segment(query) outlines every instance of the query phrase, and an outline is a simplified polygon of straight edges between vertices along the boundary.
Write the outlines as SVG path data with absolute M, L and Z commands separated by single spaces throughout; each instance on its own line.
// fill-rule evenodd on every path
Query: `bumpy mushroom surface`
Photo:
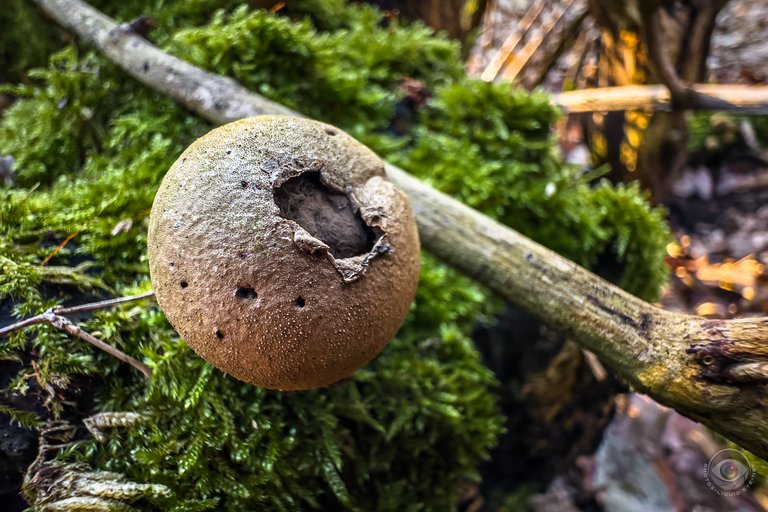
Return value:
M 406 197 L 385 179 L 383 162 L 369 149 L 335 127 L 315 121 L 279 116 L 261 116 L 234 122 L 211 131 L 191 145 L 171 167 L 157 193 L 149 220 L 148 249 L 151 277 L 157 300 L 171 323 L 197 353 L 217 367 L 238 379 L 263 387 L 284 390 L 302 390 L 330 385 L 347 377 L 378 354 L 397 331 L 407 313 L 418 283 L 419 245 L 415 223 Z

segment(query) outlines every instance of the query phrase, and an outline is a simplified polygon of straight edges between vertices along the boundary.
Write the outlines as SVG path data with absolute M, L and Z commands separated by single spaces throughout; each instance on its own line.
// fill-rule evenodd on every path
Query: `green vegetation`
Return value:
M 688 124 L 690 132 L 688 147 L 691 152 L 706 150 L 713 152 L 723 151 L 729 148 L 742 147 L 746 144 L 740 128 L 740 123 L 747 122 L 752 126 L 757 143 L 764 147 L 768 142 L 768 116 L 746 115 L 741 115 L 723 112 L 695 112 L 688 115 Z
M 88 464 L 94 470 L 116 472 L 135 482 L 165 485 L 171 492 L 146 496 L 135 507 L 181 510 L 282 510 L 317 509 L 384 510 L 441 510 L 449 507 L 494 443 L 503 423 L 494 402 L 494 380 L 467 337 L 473 324 L 491 315 L 499 301 L 475 284 L 425 254 L 420 287 L 410 317 L 398 336 L 374 363 L 332 389 L 290 394 L 253 388 L 226 377 L 195 356 L 177 336 L 155 305 L 139 304 L 97 314 L 83 327 L 154 367 L 149 384 L 124 364 L 46 326 L 33 327 L 0 344 L 0 358 L 36 360 L 38 382 L 62 390 L 85 378 L 95 388 L 95 411 L 134 411 L 145 419 L 125 429 L 106 432 L 107 441 L 82 440 L 59 457 Z M 664 275 L 661 254 L 669 236 L 660 212 L 650 210 L 638 189 L 594 182 L 559 162 L 549 127 L 557 116 L 544 97 L 468 80 L 463 75 L 458 46 L 420 25 L 386 21 L 372 8 L 335 2 L 297 2 L 279 13 L 236 6 L 234 1 L 135 0 L 118 3 L 102 1 L 94 4 L 125 20 L 146 13 L 159 19 L 151 38 L 182 58 L 235 78 L 252 89 L 317 118 L 339 125 L 387 158 L 447 192 L 587 266 L 608 255 L 623 271 L 617 281 L 643 298 L 653 298 Z M 12 155 L 16 162 L 14 185 L 0 188 L 0 310 L 22 318 L 58 303 L 134 293 L 150 288 L 145 254 L 146 222 L 154 193 L 165 171 L 188 144 L 211 127 L 175 104 L 132 81 L 100 56 L 71 46 L 60 50 L 49 40 L 45 53 L 52 53 L 45 69 L 27 73 L 35 85 L 7 86 L 19 99 L 0 118 L 0 155 Z M 425 107 L 404 116 L 406 131 L 392 128 L 404 105 L 400 81 L 406 77 L 423 83 L 434 95 Z M 28 393 L 33 376 L 24 370 L 5 391 Z M 2 15 L 37 20 L 27 4 Z M 0 35 L 0 48 L 9 48 L 20 34 L 16 29 Z M 40 47 L 17 56 L 19 66 L 35 63 Z M 72 239 L 45 264 L 40 264 L 71 235 Z M 29 414 L 17 418 L 31 426 Z M 211 14 L 212 5 L 227 9 Z

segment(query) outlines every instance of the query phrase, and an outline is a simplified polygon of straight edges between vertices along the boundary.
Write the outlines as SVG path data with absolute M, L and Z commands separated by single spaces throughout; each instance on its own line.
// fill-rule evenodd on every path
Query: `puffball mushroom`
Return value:
M 417 287 L 419 267 L 419 243 L 415 223 L 406 196 L 385 179 L 384 164 L 373 152 L 337 128 L 317 121 L 281 116 L 259 116 L 220 126 L 194 142 L 171 167 L 156 194 L 149 221 L 148 252 L 152 283 L 161 309 L 190 347 L 216 367 L 241 380 L 262 387 L 283 390 L 302 390 L 330 385 L 345 378 L 374 358 L 395 334 L 405 318 Z

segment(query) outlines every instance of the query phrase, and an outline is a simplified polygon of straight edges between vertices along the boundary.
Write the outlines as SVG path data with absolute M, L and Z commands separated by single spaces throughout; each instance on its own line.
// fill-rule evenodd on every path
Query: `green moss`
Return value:
M 0 357 L 15 357 L 24 350 L 38 358 L 40 379 L 61 383 L 80 373 L 98 383 L 95 411 L 138 411 L 146 420 L 108 435 L 106 444 L 85 440 L 62 455 L 143 483 L 167 485 L 171 495 L 147 497 L 136 506 L 167 510 L 294 510 L 298 509 L 447 510 L 493 444 L 503 422 L 494 405 L 493 380 L 467 337 L 473 325 L 491 315 L 499 301 L 473 282 L 425 254 L 419 290 L 410 315 L 399 335 L 375 362 L 334 388 L 290 395 L 257 389 L 227 378 L 190 352 L 156 307 L 144 303 L 94 315 L 83 327 L 155 368 L 150 384 L 124 365 L 44 325 L 13 336 Z M 588 266 L 609 252 L 622 268 L 618 281 L 643 297 L 653 297 L 663 274 L 662 253 L 668 234 L 659 212 L 650 210 L 638 189 L 591 183 L 558 160 L 549 128 L 558 115 L 544 98 L 464 79 L 457 45 L 417 24 L 384 23 L 375 9 L 334 1 L 325 13 L 312 1 L 291 3 L 278 14 L 234 6 L 238 2 L 186 0 L 97 2 L 123 21 L 147 13 L 159 19 L 153 38 L 180 56 L 245 83 L 248 87 L 350 131 L 383 155 L 453 195 Z M 0 152 L 16 158 L 16 186 L 0 190 L 0 304 L 19 317 L 39 312 L 53 304 L 103 294 L 132 294 L 149 288 L 145 251 L 147 218 L 154 193 L 165 171 L 188 144 L 211 127 L 171 101 L 133 82 L 100 57 L 69 48 L 52 56 L 47 69 L 33 73 L 36 84 L 14 89 L 21 98 L 0 120 Z M 399 82 L 406 76 L 420 81 L 435 93 L 427 107 L 409 116 L 404 133 L 392 129 L 392 120 L 402 106 Z M 26 393 L 27 378 L 19 377 L 9 388 Z
M 4 89 L 21 98 L 28 98 L 33 101 L 18 101 L 5 116 L 7 120 L 0 128 L 4 154 L 15 155 L 19 184 L 29 186 L 39 181 L 45 182 L 70 173 L 83 165 L 88 152 L 98 147 L 103 137 L 101 130 L 101 120 L 97 118 L 99 107 L 109 90 L 98 86 L 99 77 L 97 61 L 93 56 L 78 62 L 75 52 L 66 51 L 57 54 L 52 58 L 48 69 L 30 71 L 30 77 L 45 84 L 45 87 L 24 86 L 8 87 Z
M 469 341 L 458 330 L 447 328 L 435 338 L 415 340 L 398 337 L 372 365 L 356 374 L 352 380 L 327 390 L 298 393 L 279 393 L 244 385 L 214 370 L 176 340 L 169 329 L 156 329 L 163 320 L 160 311 L 141 312 L 154 327 L 143 332 L 134 330 L 124 342 L 150 335 L 156 340 L 144 353 L 155 372 L 148 389 L 142 383 L 106 394 L 100 408 L 108 410 L 130 403 L 147 418 L 122 436 L 112 435 L 106 445 L 89 443 L 77 452 L 100 468 L 119 472 L 136 481 L 162 484 L 171 489 L 176 501 L 181 497 L 201 499 L 214 498 L 217 510 L 293 510 L 305 508 L 367 510 L 429 510 L 449 508 L 461 483 L 476 477 L 474 465 L 492 443 L 499 428 L 493 397 L 486 388 L 494 382 L 489 372 L 483 369 Z M 141 399 L 128 398 L 135 391 Z M 405 374 L 419 378 L 402 379 Z
M 446 39 L 436 37 L 423 25 L 397 26 L 394 22 L 385 28 L 380 26 L 381 15 L 370 8 L 355 9 L 359 14 L 354 25 L 329 32 L 318 32 L 309 18 L 296 22 L 260 10 L 252 11 L 243 6 L 230 13 L 219 11 L 207 26 L 182 30 L 175 34 L 169 46 L 171 52 L 186 60 L 221 74 L 231 74 L 247 87 L 313 117 L 341 126 L 354 134 L 368 133 L 386 126 L 398 99 L 397 83 L 406 76 L 433 84 L 456 78 L 462 74 L 458 59 L 458 47 Z

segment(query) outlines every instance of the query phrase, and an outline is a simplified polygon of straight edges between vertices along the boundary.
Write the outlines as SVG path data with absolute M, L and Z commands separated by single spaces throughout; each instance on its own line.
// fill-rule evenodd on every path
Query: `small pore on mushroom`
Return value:
M 187 281 L 183 281 L 183 280 L 179 282 L 179 284 L 182 289 L 187 288 L 189 284 L 188 283 Z
M 305 300 L 303 297 L 299 296 L 300 297 L 297 297 L 294 303 L 294 306 L 298 309 L 302 309 L 305 305 Z
M 376 237 L 374 230 L 364 221 L 358 210 L 346 194 L 333 191 L 320 181 L 320 172 L 305 172 L 287 180 L 274 190 L 274 199 L 283 217 L 294 221 L 311 235 L 327 245 L 333 258 L 348 258 L 369 253 L 373 248 Z
M 259 297 L 255 289 L 251 287 L 238 287 L 235 292 L 235 296 L 242 299 L 255 299 Z

